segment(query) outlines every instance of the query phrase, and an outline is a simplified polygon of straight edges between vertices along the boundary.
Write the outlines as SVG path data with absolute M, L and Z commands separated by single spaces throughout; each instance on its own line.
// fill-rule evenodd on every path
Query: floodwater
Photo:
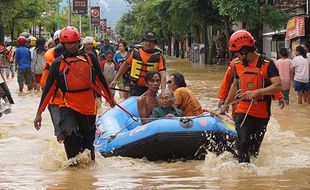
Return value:
M 12 108 L 12 113 L 0 117 L 0 189 L 47 189 L 51 190 L 78 189 L 84 190 L 101 189 L 224 189 L 228 190 L 241 189 L 310 189 L 310 105 L 298 105 L 296 101 L 296 93 L 291 90 L 291 104 L 280 111 L 276 103 L 272 106 L 273 114 L 258 158 L 248 165 L 238 163 L 228 152 L 218 156 L 208 154 L 204 161 L 193 161 L 168 163 L 164 162 L 151 162 L 144 160 L 118 157 L 104 158 L 97 154 L 95 163 L 89 161 L 87 153 L 82 154 L 77 158 L 82 165 L 75 168 L 67 167 L 76 160 L 67 161 L 62 144 L 58 144 L 53 134 L 53 130 L 48 111 L 43 112 L 42 130 L 36 131 L 33 126 L 33 121 L 40 97 L 39 93 L 34 92 L 19 94 L 16 80 L 12 80 L 8 83 L 16 103 Z M 221 80 L 227 66 L 219 65 L 204 65 L 190 64 L 180 60 L 170 60 L 167 65 L 169 73 L 180 72 L 184 74 L 190 87 L 194 90 L 205 108 L 212 110 L 216 108 L 217 101 L 216 94 Z

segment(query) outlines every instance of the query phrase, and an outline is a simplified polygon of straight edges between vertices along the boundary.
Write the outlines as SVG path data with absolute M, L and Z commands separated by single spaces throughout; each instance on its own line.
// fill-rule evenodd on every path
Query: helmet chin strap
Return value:
M 247 57 L 248 53 L 248 51 L 243 51 L 245 52 L 240 52 L 240 54 L 241 54 L 243 58 L 242 61 L 244 65 L 244 66 L 248 66 L 249 61 Z

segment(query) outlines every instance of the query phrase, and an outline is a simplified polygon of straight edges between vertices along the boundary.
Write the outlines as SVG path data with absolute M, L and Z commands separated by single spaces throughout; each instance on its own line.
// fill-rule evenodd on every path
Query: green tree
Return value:
M 227 0 L 212 0 L 214 5 L 218 8 L 220 14 L 223 18 L 225 22 L 227 39 L 229 39 L 229 23 L 234 22 L 241 22 L 244 28 L 246 28 L 250 30 L 253 29 L 254 36 L 258 39 L 261 36 L 260 33 L 264 24 L 269 26 L 271 29 L 276 30 L 281 29 L 284 27 L 289 16 L 289 14 L 283 10 L 274 8 L 273 6 L 266 4 L 259 0 L 233 0 L 235 1 Z M 262 41 L 258 41 L 258 45 L 261 50 L 262 48 Z
M 140 37 L 147 30 L 152 30 L 157 34 L 158 40 L 162 45 L 167 43 L 170 45 L 170 40 L 173 35 L 176 40 L 175 48 L 177 56 L 179 55 L 178 42 L 181 42 L 181 58 L 184 54 L 184 49 L 182 49 L 185 45 L 184 43 L 189 34 L 194 34 L 196 40 L 194 41 L 201 43 L 206 43 L 206 51 L 210 49 L 208 41 L 212 35 L 207 35 L 207 34 L 211 32 L 212 25 L 220 22 L 218 11 L 212 5 L 211 0 L 134 0 L 128 0 L 132 7 L 132 11 L 129 13 L 124 15 L 117 26 L 117 33 L 128 39 L 132 39 L 137 38 L 137 33 Z M 206 35 L 202 38 L 201 37 L 201 33 Z
M 0 15 L 2 19 L 0 22 L 0 39 L 3 40 L 4 30 L 8 35 L 9 33 L 13 39 L 16 31 L 18 33 L 22 31 L 27 30 L 33 25 L 44 23 L 44 25 L 51 22 L 46 22 L 49 15 L 50 16 L 55 15 L 56 0 L 13 0 L 15 1 L 8 0 L 10 1 L 5 1 L 0 4 L 1 11 Z

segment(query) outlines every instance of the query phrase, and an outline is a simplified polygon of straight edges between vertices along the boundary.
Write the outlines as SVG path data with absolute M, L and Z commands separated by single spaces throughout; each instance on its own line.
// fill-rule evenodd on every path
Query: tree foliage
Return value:
M 275 8 L 270 5 L 266 5 L 262 3 L 258 0 L 233 0 L 235 1 L 227 0 L 213 0 L 213 4 L 217 7 L 221 16 L 229 17 L 232 21 L 237 22 L 242 22 L 246 23 L 247 28 L 251 29 L 257 26 L 257 24 L 265 24 L 269 26 L 274 30 L 281 29 L 285 25 L 288 15 L 285 11 Z
M 178 38 L 184 38 L 195 29 L 201 29 L 207 24 L 211 25 L 215 23 L 219 22 L 219 15 L 217 10 L 212 6 L 212 2 L 209 0 L 126 0 L 132 5 L 132 10 L 124 15 L 118 23 L 115 31 L 129 41 L 133 41 L 133 39 L 137 39 L 137 35 L 141 37 L 141 36 L 145 31 L 150 30 L 154 31 L 157 35 L 160 41 L 166 41 L 173 35 Z M 129 28 L 132 32 L 128 31 Z
M 0 42 L 3 41 L 3 35 L 13 35 L 13 38 L 17 38 L 20 32 L 27 31 L 34 25 L 36 26 L 40 26 L 47 31 L 52 31 L 57 29 L 57 3 L 60 0 L 2 0 L 0 4 Z M 68 8 L 65 7 L 59 15 L 60 19 L 60 29 L 69 24 L 68 23 Z M 89 17 L 86 15 L 82 15 L 82 27 L 83 35 L 89 35 Z M 71 15 L 71 25 L 78 27 L 79 25 L 79 15 Z
M 282 10 L 274 8 L 270 5 L 266 5 L 263 1 L 257 0 L 183 0 L 126 0 L 130 3 L 132 10 L 124 15 L 117 26 L 117 33 L 127 39 L 135 39 L 143 34 L 144 31 L 150 29 L 156 32 L 159 38 L 167 39 L 172 34 L 177 37 L 185 37 L 189 33 L 194 33 L 197 31 L 203 31 L 205 27 L 215 25 L 223 27 L 225 22 L 225 30 L 230 31 L 229 27 L 232 23 L 241 22 L 245 23 L 248 29 L 253 29 L 259 24 L 265 24 L 275 30 L 283 28 L 289 15 Z

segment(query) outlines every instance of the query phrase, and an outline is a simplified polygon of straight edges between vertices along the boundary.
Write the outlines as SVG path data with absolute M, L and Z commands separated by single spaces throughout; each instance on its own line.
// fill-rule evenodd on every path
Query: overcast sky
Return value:
M 117 23 L 117 22 L 126 11 L 130 9 L 126 0 L 91 0 L 91 6 L 100 6 L 101 14 L 101 18 L 106 18 L 108 21 L 108 26 L 112 27 L 112 29 L 114 29 Z M 63 6 L 67 6 L 69 1 L 67 0 L 63 0 L 62 5 Z M 73 0 L 70 1 L 73 2 Z

